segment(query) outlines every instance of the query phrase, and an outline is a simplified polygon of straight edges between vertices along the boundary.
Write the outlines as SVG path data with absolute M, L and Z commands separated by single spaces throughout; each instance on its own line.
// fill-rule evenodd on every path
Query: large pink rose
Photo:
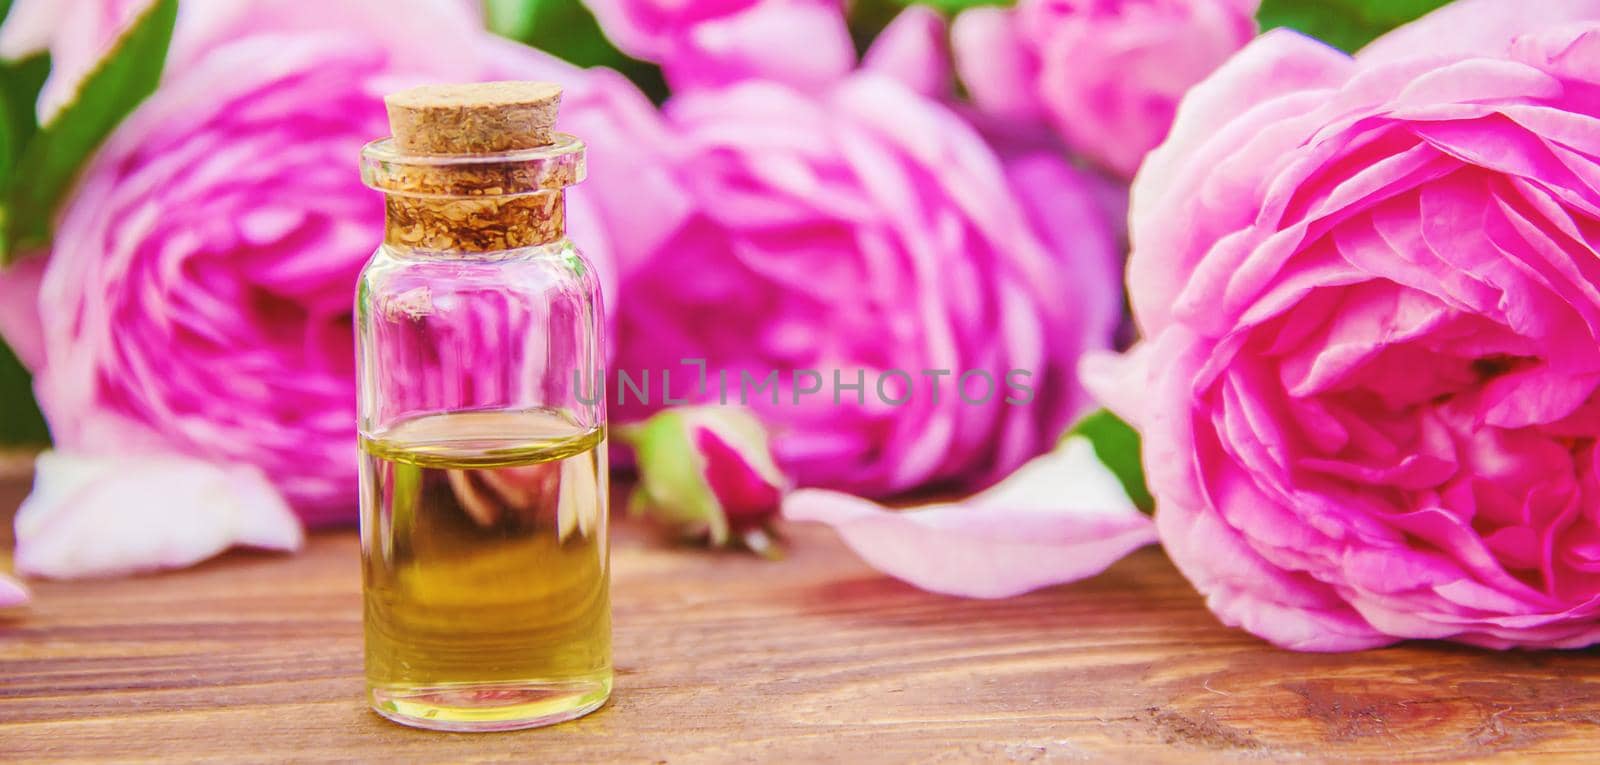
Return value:
M 624 303 L 619 306 L 617 367 L 635 378 L 651 374 L 656 387 L 646 408 L 631 393 L 619 415 L 638 418 L 662 404 L 661 372 L 670 371 L 674 397 L 707 400 L 739 397 L 745 373 L 755 385 L 776 371 L 779 391 L 745 396 L 774 432 L 775 455 L 804 484 L 881 495 L 944 480 L 995 478 L 1045 449 L 1083 402 L 1072 369 L 1083 349 L 1106 347 L 1119 312 L 1113 239 L 1083 176 L 1049 152 L 1020 152 L 1003 162 L 959 116 L 887 76 L 865 71 L 816 96 L 764 81 L 679 96 L 666 110 L 680 144 L 678 187 L 690 214 L 649 253 L 624 255 Z M 1005 376 L 1023 369 L 1034 396 L 1013 395 Z M 701 389 L 695 370 L 681 361 L 704 358 L 710 384 Z M 958 395 L 959 376 L 970 370 L 965 397 Z M 864 381 L 865 390 L 838 389 L 834 377 L 846 386 Z M 817 369 L 819 380 L 795 375 L 802 369 Z
M 612 107 L 649 111 L 643 97 L 611 72 L 586 73 L 484 32 L 460 0 L 408 3 L 403 14 L 380 0 L 184 3 L 163 85 L 105 142 L 62 213 L 36 301 L 43 342 L 22 337 L 16 346 L 39 349 L 35 386 L 59 449 L 76 452 L 168 452 L 260 468 L 310 523 L 353 519 L 356 489 L 353 357 L 350 317 L 356 274 L 381 238 L 382 199 L 361 185 L 355 166 L 361 144 L 388 131 L 380 94 L 424 81 L 549 78 L 568 86 L 564 124 L 599 145 L 628 143 L 604 116 Z M 570 202 L 573 236 L 609 272 L 608 248 L 594 200 L 578 190 Z
M 1254 15 L 1260 0 L 1021 0 L 1015 9 L 977 8 L 961 13 L 952 29 L 957 66 L 977 106 L 998 117 L 1021 122 L 1048 121 L 1072 148 L 1122 176 L 1133 176 L 1145 154 L 1164 139 L 1182 94 L 1256 34 Z
M 584 0 L 614 44 L 633 57 L 658 62 L 673 89 L 722 85 L 745 79 L 770 79 L 803 88 L 824 87 L 846 74 L 856 62 L 841 0 Z
M 1600 20 L 1597 0 L 1513 4 L 1468 0 L 1402 29 L 1354 59 L 1291 32 L 1273 32 L 1254 42 L 1186 98 L 1168 141 L 1148 159 L 1133 192 L 1130 294 L 1145 340 L 1128 360 L 1087 364 L 1096 392 L 1142 427 L 1161 540 L 1219 617 L 1284 646 L 1308 650 L 1350 650 L 1411 638 L 1443 638 L 1487 646 L 1583 647 L 1600 639 L 1600 287 Z

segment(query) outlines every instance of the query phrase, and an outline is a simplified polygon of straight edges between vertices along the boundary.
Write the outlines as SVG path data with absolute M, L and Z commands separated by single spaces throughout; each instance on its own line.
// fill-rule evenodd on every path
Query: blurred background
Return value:
M 580 0 L 483 0 L 483 20 L 496 34 L 531 45 L 582 67 L 609 67 L 623 74 L 657 105 L 665 101 L 670 91 L 658 65 L 629 57 L 611 43 L 589 9 Z M 1443 4 L 1441 0 L 1262 0 L 1257 16 L 1261 30 L 1287 26 L 1302 31 L 1350 52 L 1380 34 Z M 0 444 L 15 446 L 39 446 L 49 442 L 49 429 L 35 402 L 30 375 L 11 349 L 0 342 Z M 1006 7 L 1013 3 L 981 0 L 931 0 L 923 4 L 898 0 L 853 0 L 845 5 L 850 35 L 859 53 L 865 51 L 884 28 L 908 6 L 923 5 L 948 18 L 978 6 Z M 28 75 L 23 62 L 10 62 L 0 86 L 7 94 L 6 105 L 15 121 L 18 112 L 32 105 L 19 102 L 18 95 L 27 89 L 18 79 Z M 0 16 L 12 5 L 12 0 L 0 0 Z M 405 2 L 396 2 L 396 13 L 405 13 Z M 12 212 L 39 216 L 38 210 Z M 60 6 L 72 4 L 73 0 L 64 0 Z

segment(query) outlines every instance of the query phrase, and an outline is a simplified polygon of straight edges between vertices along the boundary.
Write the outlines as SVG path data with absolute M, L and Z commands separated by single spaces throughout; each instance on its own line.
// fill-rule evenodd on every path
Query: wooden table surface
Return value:
M 0 761 L 235 761 L 816 762 L 1099 761 L 1174 762 L 1467 760 L 1498 754 L 1547 760 L 1596 761 L 1600 741 L 1600 653 L 1497 653 L 1428 643 L 1341 656 L 1283 652 L 1217 624 L 1158 549 L 1144 550 L 1092 580 L 1002 601 L 958 600 L 919 592 L 865 568 L 824 529 L 793 528 L 790 559 L 779 562 L 666 548 L 638 529 L 621 523 L 614 550 L 617 687 L 611 704 L 585 719 L 541 730 L 479 735 L 419 732 L 384 722 L 363 706 L 358 551 L 354 532 L 318 533 L 299 556 L 235 553 L 188 571 L 114 581 L 34 583 L 35 605 L 0 618 Z M 26 484 L 0 480 L 0 521 L 9 517 Z

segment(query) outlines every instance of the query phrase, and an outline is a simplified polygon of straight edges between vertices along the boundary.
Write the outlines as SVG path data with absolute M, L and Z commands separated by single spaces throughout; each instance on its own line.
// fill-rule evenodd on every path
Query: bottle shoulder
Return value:
M 386 288 L 413 288 L 420 282 L 430 282 L 442 286 L 459 283 L 481 288 L 498 283 L 510 290 L 540 289 L 572 285 L 599 288 L 593 265 L 569 239 L 548 244 L 491 254 L 458 255 L 408 252 L 385 245 L 378 247 L 362 269 L 360 279 L 363 290 Z

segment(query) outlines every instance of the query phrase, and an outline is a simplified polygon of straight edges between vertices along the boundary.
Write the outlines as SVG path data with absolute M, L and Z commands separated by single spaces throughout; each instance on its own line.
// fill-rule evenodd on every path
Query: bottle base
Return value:
M 465 732 L 507 731 L 547 726 L 581 717 L 599 708 L 608 700 L 612 685 L 611 678 L 561 682 L 508 682 L 425 685 L 369 686 L 368 695 L 372 709 L 380 716 L 405 726 L 438 731 Z

